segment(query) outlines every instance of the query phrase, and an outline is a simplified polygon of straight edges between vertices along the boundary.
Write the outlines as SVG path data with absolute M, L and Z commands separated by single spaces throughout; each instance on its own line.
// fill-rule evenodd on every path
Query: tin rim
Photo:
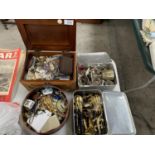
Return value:
M 110 133 L 110 132 L 107 116 L 107 114 L 104 102 L 105 102 L 103 98 L 102 91 L 98 89 L 89 89 L 91 90 L 85 89 L 81 89 L 79 90 L 75 90 L 73 93 L 73 105 L 72 109 L 73 113 L 73 131 L 76 136 L 75 129 L 74 121 L 75 123 L 74 118 L 74 101 L 75 103 L 74 97 L 76 92 L 95 92 L 95 91 L 99 93 L 100 93 L 101 100 L 103 105 L 104 110 L 104 114 L 106 123 L 106 126 L 107 130 L 105 134 L 102 135 L 105 135 Z
M 39 87 L 38 87 L 31 90 L 26 96 L 23 101 L 21 109 L 21 113 L 19 117 L 19 124 L 22 128 L 22 129 L 31 134 L 46 135 L 54 133 L 61 129 L 65 124 L 67 121 L 69 117 L 70 109 L 69 104 L 67 98 L 65 94 L 62 90 L 62 89 L 59 88 L 55 86 L 49 85 L 44 85 Z M 63 121 L 60 125 L 59 127 L 53 129 L 48 131 L 48 132 L 43 133 L 37 132 L 33 129 L 27 125 L 23 118 L 23 105 L 25 101 L 30 95 L 32 93 L 43 88 L 47 88 L 46 87 L 54 88 L 59 90 L 65 97 L 66 101 L 67 109 L 64 120 Z

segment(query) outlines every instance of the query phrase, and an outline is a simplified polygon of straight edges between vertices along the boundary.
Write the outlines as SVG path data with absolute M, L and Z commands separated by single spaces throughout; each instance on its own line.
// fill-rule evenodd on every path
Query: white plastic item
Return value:
M 20 107 L 17 103 L 9 102 L 0 102 L 0 135 L 18 135 L 22 134 L 22 131 L 18 123 L 19 116 L 20 112 Z
M 116 135 L 134 135 L 136 134 L 136 130 L 134 122 L 131 111 L 129 105 L 127 97 L 125 93 L 121 92 L 114 92 L 115 91 L 103 92 L 103 98 L 105 106 L 105 112 L 107 115 L 107 120 L 109 124 L 109 134 Z
M 155 71 L 155 41 L 151 43 L 150 46 L 149 45 L 151 59 L 153 68 Z

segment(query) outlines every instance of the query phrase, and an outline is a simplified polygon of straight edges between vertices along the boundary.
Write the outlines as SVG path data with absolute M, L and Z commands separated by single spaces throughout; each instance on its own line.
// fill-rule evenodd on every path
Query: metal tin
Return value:
M 66 123 L 69 116 L 70 111 L 69 104 L 67 98 L 65 94 L 60 88 L 50 85 L 43 85 L 45 86 L 38 87 L 30 91 L 25 98 L 23 102 L 22 109 L 21 107 L 21 112 L 19 118 L 19 124 L 25 133 L 30 134 L 46 135 L 55 133 L 56 132 L 62 128 L 65 124 Z M 34 130 L 28 125 L 26 120 L 24 118 L 24 106 L 23 106 L 26 100 L 30 98 L 32 98 L 30 97 L 38 92 L 41 92 L 42 89 L 46 89 L 47 88 L 51 89 L 55 89 L 57 90 L 61 93 L 62 93 L 65 99 L 67 110 L 66 108 L 66 112 L 64 118 L 64 119 L 58 127 L 50 130 L 46 132 L 42 133 L 43 132 L 38 132 Z
M 106 66 L 107 65 L 111 66 L 110 67 L 114 72 L 115 76 L 114 80 L 114 84 L 112 85 L 81 85 L 79 81 L 79 73 L 78 76 L 78 87 L 81 89 L 85 89 L 89 88 L 94 89 L 98 89 L 98 88 L 102 90 L 110 90 L 115 89 L 113 88 L 117 85 L 118 81 L 117 71 L 116 66 L 114 68 L 114 63 L 107 53 L 105 52 L 99 52 L 95 53 L 79 53 L 78 56 L 78 65 L 82 64 L 83 65 L 87 65 L 102 64 Z M 78 67 L 77 70 L 78 72 Z
M 96 93 L 100 94 L 101 100 L 103 104 L 104 118 L 105 116 L 104 120 L 105 118 L 106 127 L 106 131 L 107 129 L 106 134 L 110 134 L 109 125 L 107 118 L 107 114 L 105 109 L 105 105 L 103 100 L 102 91 L 96 89 L 92 89 L 90 90 L 78 90 L 74 91 L 73 96 L 73 133 L 76 134 L 75 127 L 75 115 L 74 110 L 75 108 L 74 104 L 75 102 L 74 98 L 77 93 L 85 94 L 88 93 Z
M 102 92 L 101 90 L 93 89 L 89 90 L 85 89 L 87 90 L 80 90 L 74 91 L 73 98 L 73 130 L 74 134 L 76 134 L 75 130 L 74 107 L 74 97 L 78 91 L 79 92 L 83 93 L 90 92 L 97 92 L 102 95 L 101 96 L 104 109 L 104 112 L 107 125 L 107 134 L 110 135 L 131 135 L 136 134 L 136 130 L 134 122 L 129 105 L 126 95 L 122 92 L 116 92 L 110 91 Z
M 103 92 L 103 98 L 107 115 L 109 125 L 110 133 L 113 134 L 129 135 L 133 135 L 136 134 L 136 130 L 134 122 L 131 111 L 129 105 L 127 97 L 125 93 L 121 92 L 114 92 L 108 91 L 110 92 Z

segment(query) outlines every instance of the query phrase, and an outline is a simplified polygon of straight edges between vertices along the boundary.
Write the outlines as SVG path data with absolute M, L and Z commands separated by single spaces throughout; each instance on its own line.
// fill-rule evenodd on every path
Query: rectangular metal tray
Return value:
M 100 86 L 96 85 L 81 85 L 78 79 L 78 87 L 81 89 L 87 89 L 89 88 L 94 89 L 98 89 L 98 88 L 102 90 L 113 90 L 115 86 L 116 86 L 118 82 L 117 73 L 116 74 L 117 70 L 117 68 L 115 71 L 114 63 L 107 53 L 105 52 L 99 52 L 95 53 L 79 53 L 78 55 L 78 59 L 77 57 L 78 64 L 89 65 L 97 64 L 110 65 L 113 69 L 115 73 L 115 84 L 113 85 L 98 85 Z M 78 67 L 77 69 L 77 77 L 78 75 Z
M 109 134 L 109 124 L 107 118 L 107 114 L 105 110 L 105 106 L 103 100 L 102 91 L 96 89 L 93 89 L 89 90 L 78 90 L 74 91 L 73 96 L 73 110 L 72 108 L 73 112 L 73 133 L 76 134 L 75 125 L 75 121 L 74 117 L 75 119 L 74 108 L 75 108 L 74 105 L 75 100 L 74 99 L 75 94 L 80 93 L 84 94 L 87 93 L 96 93 L 100 94 L 102 103 L 103 103 L 103 107 L 104 115 L 105 119 L 104 117 L 106 123 L 107 133 L 105 134 Z
M 108 91 L 110 92 L 105 92 L 101 93 L 103 94 L 104 103 L 106 111 L 108 122 L 109 128 L 109 132 L 110 134 L 119 135 L 132 135 L 136 134 L 136 130 L 134 122 L 131 111 L 129 105 L 127 97 L 125 93 L 121 92 L 114 92 Z

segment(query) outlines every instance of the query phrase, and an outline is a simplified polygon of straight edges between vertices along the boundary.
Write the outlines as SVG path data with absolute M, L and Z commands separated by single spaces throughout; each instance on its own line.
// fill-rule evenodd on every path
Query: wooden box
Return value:
M 43 85 L 52 85 L 57 86 L 63 89 L 72 90 L 76 88 L 76 54 L 75 50 L 76 34 L 76 24 L 74 20 L 60 20 L 53 19 L 48 20 L 48 19 L 41 20 L 17 19 L 16 23 L 21 34 L 23 40 L 27 49 L 25 64 L 22 75 L 21 79 L 21 83 L 29 90 Z M 25 74 L 26 74 L 28 70 L 28 66 L 29 62 L 33 55 L 34 56 L 52 56 L 57 55 L 59 54 L 64 56 L 68 56 L 73 58 L 73 74 L 71 79 L 69 80 L 26 80 L 25 78 Z

